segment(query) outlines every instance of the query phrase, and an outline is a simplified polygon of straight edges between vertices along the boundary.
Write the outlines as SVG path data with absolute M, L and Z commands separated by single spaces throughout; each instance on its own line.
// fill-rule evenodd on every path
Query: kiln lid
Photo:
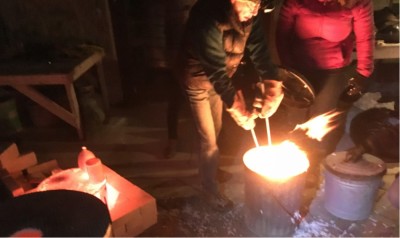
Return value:
M 295 108 L 308 108 L 313 102 L 315 98 L 315 95 L 313 87 L 309 81 L 303 75 L 296 71 L 279 65 L 278 70 L 278 78 L 282 79 L 283 85 L 284 97 L 282 102 L 285 106 Z
M 386 172 L 386 166 L 384 161 L 376 157 L 369 154 L 363 154 L 361 159 L 355 162 L 345 162 L 346 151 L 342 152 L 336 152 L 329 155 L 324 161 L 324 165 L 326 169 L 338 176 L 347 178 L 356 179 L 364 179 L 373 178 L 384 175 Z

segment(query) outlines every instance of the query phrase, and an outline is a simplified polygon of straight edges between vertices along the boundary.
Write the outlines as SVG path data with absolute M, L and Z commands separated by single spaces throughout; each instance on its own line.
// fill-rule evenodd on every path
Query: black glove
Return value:
M 365 92 L 366 89 L 368 85 L 368 78 L 358 73 L 355 74 L 355 75 L 348 80 L 348 85 L 342 94 L 340 98 L 342 101 L 349 102 L 354 102 L 358 100 Z
M 355 162 L 362 158 L 362 156 L 365 152 L 366 154 L 366 149 L 362 146 L 364 145 L 357 145 L 351 148 L 346 151 L 345 160 L 343 161 L 348 162 Z
M 241 90 L 238 90 L 235 95 L 233 103 L 231 107 L 227 109 L 231 116 L 239 126 L 246 130 L 250 130 L 254 128 L 255 126 L 255 116 L 248 111 L 247 111 L 245 102 L 244 97 Z
M 267 80 L 263 80 L 262 82 L 258 82 L 256 86 L 256 96 L 253 103 L 253 107 L 255 108 L 255 113 L 261 118 L 267 118 L 271 116 L 275 113 L 279 106 L 284 96 L 282 88 L 282 82 L 275 80 L 269 79 Z

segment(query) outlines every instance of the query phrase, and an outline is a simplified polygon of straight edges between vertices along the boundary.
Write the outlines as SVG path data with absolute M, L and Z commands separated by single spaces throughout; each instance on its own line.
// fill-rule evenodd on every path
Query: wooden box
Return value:
M 155 198 L 127 180 L 106 166 L 104 166 L 104 172 L 107 179 L 107 204 L 109 208 L 112 222 L 113 235 L 117 237 L 126 236 L 136 236 L 157 222 L 157 210 Z

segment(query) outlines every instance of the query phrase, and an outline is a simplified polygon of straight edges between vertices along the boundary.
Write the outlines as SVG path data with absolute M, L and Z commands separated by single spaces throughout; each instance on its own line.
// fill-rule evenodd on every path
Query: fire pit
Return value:
M 245 222 L 248 228 L 257 235 L 262 236 L 291 236 L 300 221 L 301 217 L 299 212 L 302 194 L 305 183 L 306 172 L 309 166 L 309 161 L 305 152 L 300 149 L 296 144 L 288 140 L 278 145 L 273 145 L 270 131 L 268 118 L 265 118 L 268 142 L 269 146 L 259 146 L 257 138 L 253 129 L 251 131 L 256 147 L 247 151 L 244 155 L 243 160 L 246 167 L 245 180 L 245 211 L 244 209 Z M 291 70 L 281 67 L 278 71 L 279 77 L 282 79 L 284 88 L 284 97 L 282 103 L 288 107 L 301 108 L 306 108 L 311 105 L 315 97 L 314 91 L 311 84 L 300 74 Z M 297 125 L 294 129 L 296 135 L 300 135 L 318 141 L 336 126 L 331 124 L 340 112 L 330 111 L 313 118 L 301 125 Z
M 299 211 L 301 203 L 301 197 L 305 182 L 305 173 L 309 166 L 309 162 L 305 153 L 298 148 L 294 143 L 286 141 L 278 145 L 256 147 L 246 152 L 243 158 L 244 163 L 246 166 L 245 191 L 245 222 L 247 226 L 251 231 L 260 236 L 290 236 L 293 234 L 300 217 Z

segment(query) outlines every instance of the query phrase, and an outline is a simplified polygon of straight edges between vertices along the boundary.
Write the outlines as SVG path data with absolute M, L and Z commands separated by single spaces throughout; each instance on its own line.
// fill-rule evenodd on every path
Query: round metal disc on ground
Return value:
M 86 193 L 69 190 L 50 190 L 52 191 L 36 192 L 27 194 L 7 200 L 0 204 L 0 237 L 20 236 L 23 234 L 40 234 L 44 237 L 103 237 L 111 234 L 111 218 L 107 206 L 100 200 L 94 196 Z

